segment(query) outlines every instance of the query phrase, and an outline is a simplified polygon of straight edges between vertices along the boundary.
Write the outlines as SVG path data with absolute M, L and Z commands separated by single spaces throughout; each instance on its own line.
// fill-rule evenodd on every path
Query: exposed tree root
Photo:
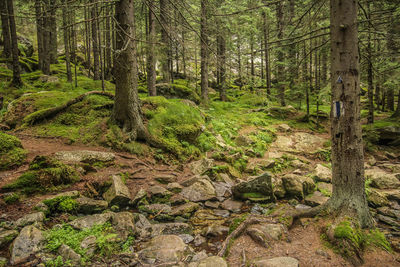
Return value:
M 52 117 L 56 115 L 61 112 L 65 111 L 68 107 L 84 100 L 86 96 L 93 95 L 100 95 L 108 97 L 112 99 L 114 99 L 114 95 L 110 93 L 99 91 L 90 91 L 70 100 L 66 103 L 60 106 L 55 107 L 37 111 L 27 116 L 23 119 L 23 124 L 26 126 L 30 126 L 35 124 L 39 122 Z
M 238 237 L 251 225 L 259 223 L 277 223 L 277 221 L 273 220 L 270 218 L 264 216 L 250 215 L 247 219 L 242 222 L 231 234 L 229 234 L 223 243 L 221 248 L 219 252 L 218 251 L 218 256 L 223 257 L 225 254 L 232 240 Z

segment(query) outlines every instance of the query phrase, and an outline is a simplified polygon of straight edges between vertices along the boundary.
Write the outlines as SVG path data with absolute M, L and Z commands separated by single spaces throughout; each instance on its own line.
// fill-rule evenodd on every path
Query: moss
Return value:
M 0 170 L 4 170 L 13 167 L 21 165 L 25 161 L 26 157 L 26 152 L 22 147 L 20 140 L 16 137 L 0 132 Z
M 17 193 L 13 193 L 4 197 L 4 202 L 7 204 L 14 204 L 18 202 L 19 202 L 20 198 L 20 195 Z
M 230 234 L 239 227 L 240 224 L 246 220 L 249 214 L 246 213 L 242 215 L 233 219 L 229 226 L 229 230 L 228 234 Z
M 361 233 L 360 229 L 353 227 L 349 221 L 345 221 L 341 222 L 335 227 L 334 232 L 334 236 L 335 238 L 346 239 L 348 240 L 358 248 L 360 248 L 363 242 L 362 234 Z
M 78 204 L 74 198 L 67 196 L 61 196 L 55 198 L 44 200 L 43 202 L 47 207 L 48 205 L 49 211 L 48 209 L 49 214 L 54 214 L 62 212 L 71 213 L 75 213 L 78 209 Z

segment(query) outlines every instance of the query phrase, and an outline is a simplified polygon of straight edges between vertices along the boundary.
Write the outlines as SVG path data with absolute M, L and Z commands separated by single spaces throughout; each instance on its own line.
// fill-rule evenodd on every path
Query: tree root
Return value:
M 259 223 L 277 223 L 277 221 L 271 219 L 264 216 L 250 215 L 247 219 L 242 222 L 231 234 L 229 234 L 223 243 L 221 248 L 217 255 L 221 257 L 223 257 L 225 254 L 232 240 L 238 237 L 251 225 Z
M 23 119 L 23 125 L 26 126 L 30 126 L 35 124 L 39 122 L 54 116 L 61 112 L 65 111 L 68 107 L 84 100 L 84 98 L 90 95 L 100 95 L 108 97 L 112 99 L 114 99 L 114 95 L 110 93 L 106 92 L 98 91 L 89 91 L 75 98 L 70 100 L 66 103 L 60 106 L 55 107 L 41 110 L 35 112 L 27 116 Z

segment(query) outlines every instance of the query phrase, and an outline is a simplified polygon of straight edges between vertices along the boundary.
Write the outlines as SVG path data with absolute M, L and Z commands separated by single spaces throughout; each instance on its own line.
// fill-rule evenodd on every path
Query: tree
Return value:
M 331 43 L 331 67 L 332 75 L 331 79 L 332 93 L 331 126 L 332 156 L 332 178 L 333 190 L 331 198 L 327 203 L 328 207 L 340 216 L 347 215 L 358 220 L 361 227 L 369 227 L 373 225 L 373 221 L 368 208 L 365 191 L 364 164 L 360 108 L 360 87 L 359 64 L 358 38 L 357 25 L 357 9 L 358 1 L 353 1 L 331 0 L 331 11 L 330 15 L 331 23 L 330 29 Z
M 70 45 L 69 47 L 70 40 L 68 22 L 68 14 L 67 9 L 66 0 L 62 0 L 62 13 L 63 33 L 64 43 L 65 53 L 65 57 L 67 76 L 67 80 L 68 82 L 72 82 L 72 76 L 71 67 L 70 60 L 71 62 L 70 55 Z
M 3 44 L 4 48 L 2 56 L 5 58 L 10 58 L 12 53 L 11 42 L 11 38 L 10 31 L 8 14 L 7 5 L 7 1 L 4 0 L 0 1 L 0 9 L 1 15 L 0 13 L 2 26 Z
M 121 0 L 116 2 L 115 7 L 116 33 L 116 49 L 114 61 L 115 90 L 115 99 L 113 113 L 113 118 L 125 131 L 130 133 L 131 139 L 147 139 L 148 135 L 147 130 L 144 125 L 138 95 L 138 80 L 136 52 L 135 27 L 134 22 L 134 0 Z
M 97 14 L 97 3 L 93 0 L 91 0 L 92 7 L 91 8 L 91 19 L 92 37 L 93 57 L 93 72 L 94 74 L 93 79 L 95 80 L 99 80 L 100 78 L 100 64 L 99 60 L 100 56 L 100 51 L 98 39 L 98 26 L 97 19 L 98 21 Z
M 171 62 L 172 58 L 170 46 L 170 39 L 169 35 L 170 23 L 170 10 L 169 0 L 160 0 L 159 5 L 160 3 L 160 15 L 161 37 L 162 46 L 161 61 L 161 68 L 163 79 L 163 81 L 167 83 L 171 82 L 172 77 L 171 76 L 171 70 L 170 68 L 172 64 Z
M 286 105 L 285 100 L 284 69 L 284 52 L 282 48 L 278 48 L 277 61 L 278 66 L 277 67 L 278 90 L 278 93 L 281 106 L 285 106 Z M 277 4 L 277 9 L 276 13 L 277 21 L 278 39 L 283 39 L 284 22 L 283 7 L 283 1 L 279 1 Z
M 19 56 L 19 52 L 17 38 L 16 28 L 14 16 L 14 12 L 13 1 L 11 0 L 7 0 L 7 6 L 9 23 L 11 40 L 12 54 L 13 77 L 11 84 L 16 87 L 20 87 L 22 85 L 22 81 L 20 75 Z
M 149 0 L 148 3 L 148 34 L 147 43 L 148 41 L 147 48 L 147 84 L 149 96 L 156 96 L 156 59 L 154 51 L 155 49 L 155 40 L 156 42 L 155 36 L 156 34 L 155 29 L 154 0 Z
M 208 0 L 201 0 L 201 22 L 200 24 L 201 28 L 200 32 L 201 62 L 201 97 L 204 102 L 208 102 L 208 69 L 209 53 L 208 48 L 209 50 L 208 43 L 208 15 L 209 17 L 208 10 Z

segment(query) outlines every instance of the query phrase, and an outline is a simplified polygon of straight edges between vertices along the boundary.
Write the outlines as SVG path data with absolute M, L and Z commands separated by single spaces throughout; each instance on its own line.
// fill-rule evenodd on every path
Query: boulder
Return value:
M 218 224 L 213 224 L 205 227 L 202 232 L 203 235 L 209 237 L 216 237 L 223 236 L 227 235 L 229 231 L 229 227 Z
M 19 233 L 15 230 L 4 230 L 0 231 L 0 248 L 7 246 L 10 243 L 17 237 Z
M 172 193 L 168 191 L 168 190 L 161 186 L 156 185 L 148 188 L 148 191 L 151 197 L 154 198 L 159 198 L 159 199 L 163 198 L 167 198 L 172 195 Z
M 216 197 L 216 191 L 212 183 L 207 179 L 202 178 L 196 181 L 191 185 L 182 189 L 181 195 L 186 198 L 193 202 L 205 201 L 213 199 L 217 198 Z
M 317 164 L 315 168 L 314 175 L 314 177 L 316 181 L 330 183 L 331 181 L 332 173 L 330 169 L 326 167 L 321 164 Z
M 314 180 L 307 176 L 301 176 L 293 174 L 288 174 L 284 176 L 283 175 L 282 179 L 284 187 L 286 192 L 286 196 L 292 197 L 296 197 L 302 199 L 307 195 L 313 192 L 315 188 L 315 185 Z
M 78 218 L 68 223 L 70 225 L 74 228 L 80 230 L 87 229 L 92 227 L 95 225 L 103 224 L 111 220 L 114 213 L 112 212 L 106 212 L 108 213 L 90 215 Z
M 115 159 L 115 155 L 113 153 L 107 152 L 92 151 L 86 150 L 76 150 L 74 151 L 64 151 L 56 152 L 55 155 L 56 159 L 61 161 L 73 163 L 77 163 L 81 162 L 86 163 L 105 162 L 109 162 L 114 160 Z
M 136 193 L 135 197 L 131 200 L 130 205 L 132 206 L 136 206 L 140 200 L 141 200 L 147 196 L 147 191 L 142 188 L 141 187 L 137 193 Z
M 209 169 L 213 166 L 214 162 L 214 160 L 213 159 L 203 158 L 203 159 L 189 163 L 189 167 L 193 173 L 194 174 L 198 175 L 202 175 Z
M 185 259 L 188 254 L 192 254 L 189 249 L 189 248 L 179 236 L 173 235 L 160 235 L 153 238 L 145 247 L 145 248 L 138 252 L 139 258 L 143 263 L 151 265 L 155 265 L 165 263 L 177 263 Z
M 325 196 L 320 192 L 319 191 L 315 191 L 312 195 L 308 195 L 305 199 L 305 203 L 308 205 L 313 207 L 321 205 L 325 203 L 329 198 Z
M 129 212 L 120 212 L 118 213 L 114 213 L 111 220 L 113 228 L 118 234 L 118 235 L 121 240 L 125 240 L 127 239 L 129 235 L 133 235 L 135 232 L 135 219 L 133 214 Z
M 82 248 L 86 250 L 86 254 L 88 255 L 92 255 L 95 252 L 96 248 L 96 240 L 97 240 L 96 236 L 92 235 L 88 236 L 82 241 L 80 245 L 81 247 Z
M 63 244 L 59 247 L 58 252 L 58 253 L 64 260 L 65 261 L 69 261 L 74 264 L 79 265 L 81 260 L 81 256 L 77 253 L 71 248 L 67 245 Z
M 269 243 L 273 241 L 277 241 L 281 239 L 285 231 L 284 225 L 280 224 L 270 224 L 264 223 L 262 224 L 258 224 L 252 225 L 247 228 L 246 233 L 255 241 L 265 247 L 269 247 Z
M 392 209 L 388 207 L 381 207 L 377 209 L 377 212 L 380 214 L 394 218 L 398 220 L 400 220 L 400 210 Z
M 395 146 L 399 146 L 400 144 L 400 127 L 394 126 L 386 126 L 388 127 L 384 127 L 377 130 L 379 134 L 379 144 Z
M 170 214 L 172 210 L 170 205 L 164 204 L 156 203 L 154 204 L 144 205 L 139 207 L 139 209 L 141 212 L 145 212 L 149 214 L 155 215 L 166 214 Z
M 237 146 L 246 147 L 250 146 L 253 142 L 250 138 L 244 135 L 238 135 L 240 136 L 236 137 L 235 142 Z
M 241 208 L 243 205 L 243 203 L 239 201 L 236 201 L 229 199 L 227 200 L 226 200 L 221 204 L 221 208 L 234 212 L 240 212 Z
M 103 200 L 97 200 L 85 197 L 80 197 L 76 199 L 76 201 L 78 204 L 78 211 L 81 213 L 86 214 L 90 214 L 99 213 L 103 211 L 108 208 L 108 202 Z
M 43 222 L 45 218 L 45 214 L 42 212 L 38 212 L 34 213 L 28 214 L 19 219 L 15 222 L 15 225 L 18 227 L 24 227 L 24 226 Z
M 232 196 L 232 190 L 231 192 L 232 184 L 227 183 L 223 182 L 213 182 L 214 187 L 216 191 L 216 194 L 218 198 L 228 198 Z
M 400 185 L 400 181 L 398 180 L 394 174 L 390 174 L 380 169 L 376 168 L 372 169 L 369 169 L 365 171 L 365 175 L 366 179 L 370 179 L 371 181 L 371 186 L 380 189 L 397 189 Z
M 116 205 L 120 207 L 123 207 L 128 205 L 131 199 L 131 196 L 128 188 L 124 183 L 119 175 L 112 175 L 112 184 L 110 188 L 103 194 L 103 198 L 108 202 L 110 207 Z
M 285 124 L 281 124 L 277 126 L 276 129 L 281 132 L 287 132 L 291 131 L 291 127 L 289 125 Z
M 32 57 L 34 52 L 34 47 L 31 40 L 24 36 L 18 35 L 17 34 L 18 48 L 19 50 L 23 50 L 21 51 L 19 51 L 24 53 L 27 58 Z
M 235 198 L 246 200 L 246 199 L 253 200 L 258 201 L 256 200 L 261 200 L 265 202 L 275 202 L 275 197 L 273 191 L 271 176 L 269 173 L 264 173 L 263 175 L 241 182 L 232 187 L 232 191 Z
M 59 78 L 56 76 L 44 75 L 44 74 L 40 76 L 39 81 L 43 83 L 57 83 L 59 82 Z
M 323 143 L 327 140 L 316 135 L 303 132 L 295 132 L 293 136 L 294 144 L 295 142 L 294 148 L 297 152 L 298 151 L 309 153 L 313 153 L 315 152 L 322 147 L 323 147 Z
M 255 262 L 254 265 L 256 267 L 297 267 L 299 266 L 299 262 L 297 259 L 289 257 L 275 257 L 277 258 L 266 259 L 262 259 Z
M 32 255 L 40 251 L 41 250 L 45 239 L 43 233 L 39 229 L 32 225 L 30 225 L 23 228 L 18 236 L 14 241 L 11 248 L 11 258 L 10 263 L 13 265 L 21 265 Z
M 276 198 L 281 199 L 285 197 L 286 193 L 286 191 L 283 185 L 283 182 L 281 178 L 279 177 L 274 177 L 272 178 L 273 186 L 273 191 Z
M 317 189 L 326 196 L 330 196 L 332 193 L 333 187 L 332 189 L 332 184 L 323 182 L 319 182 L 318 184 L 317 182 Z

